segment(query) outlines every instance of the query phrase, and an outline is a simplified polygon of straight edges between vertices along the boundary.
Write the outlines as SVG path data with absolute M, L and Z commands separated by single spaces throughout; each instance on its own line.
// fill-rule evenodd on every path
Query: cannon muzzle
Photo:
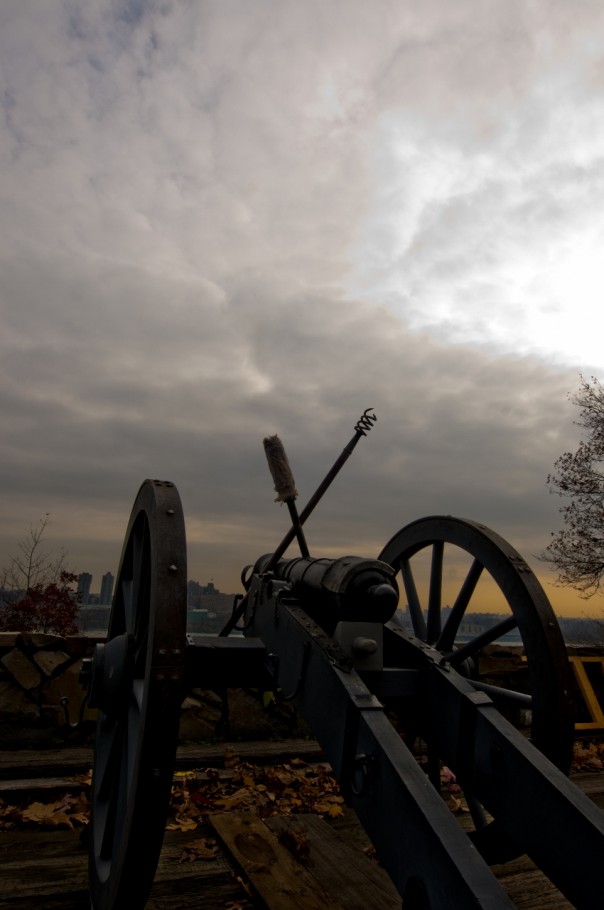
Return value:
M 336 559 L 320 558 L 299 558 L 279 560 L 273 570 L 275 578 L 290 585 L 292 595 L 299 599 L 302 605 L 311 615 L 325 619 L 329 618 L 329 622 L 347 621 L 356 622 L 386 622 L 393 616 L 398 604 L 398 589 L 393 568 L 384 562 L 352 556 L 345 556 Z

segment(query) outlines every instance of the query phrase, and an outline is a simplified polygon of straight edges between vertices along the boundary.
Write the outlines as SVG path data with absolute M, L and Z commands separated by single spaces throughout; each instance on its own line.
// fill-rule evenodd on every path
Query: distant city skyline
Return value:
M 85 571 L 79 573 L 77 577 L 77 590 L 80 597 L 80 601 L 83 606 L 90 605 L 110 605 L 112 602 L 115 577 L 110 571 L 104 573 L 101 578 L 101 585 L 98 593 L 91 589 L 95 575 L 89 572 Z M 191 607 L 203 597 L 219 595 L 226 596 L 218 589 L 211 579 L 205 586 L 193 579 L 187 579 L 187 592 L 188 602 Z

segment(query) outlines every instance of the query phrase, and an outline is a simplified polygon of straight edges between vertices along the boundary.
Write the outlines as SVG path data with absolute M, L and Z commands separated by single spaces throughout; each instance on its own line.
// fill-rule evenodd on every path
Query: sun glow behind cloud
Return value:
M 514 106 L 493 117 L 480 107 L 443 109 L 441 119 L 435 120 L 434 112 L 396 108 L 383 112 L 368 142 L 366 159 L 370 192 L 365 219 L 358 229 L 349 289 L 363 300 L 384 303 L 414 332 L 427 331 L 440 342 L 475 345 L 495 353 L 536 356 L 554 366 L 575 365 L 586 372 L 604 367 L 604 349 L 600 341 L 604 328 L 604 214 L 593 203 L 604 187 L 604 168 L 594 134 L 604 143 L 604 134 L 591 105 L 573 106 L 582 80 L 558 85 L 555 99 L 548 69 L 541 76 L 542 90 L 529 86 Z M 555 105 L 533 109 L 545 86 Z
M 544 274 L 535 279 L 544 305 L 540 307 L 526 307 L 527 338 L 532 340 L 535 349 L 545 354 L 552 352 L 567 363 L 585 363 L 601 370 L 604 366 L 604 348 L 602 342 L 604 331 L 604 226 L 599 235 L 595 230 L 577 235 L 569 240 L 568 248 L 561 251 Z
M 497 353 L 536 356 L 553 365 L 571 366 L 580 365 L 581 370 L 598 372 L 604 369 L 604 256 L 604 235 L 599 239 L 593 231 L 587 234 L 577 232 L 555 251 L 533 250 L 531 255 L 520 249 L 510 251 L 505 260 L 489 268 L 489 272 L 480 277 L 478 268 L 473 267 L 473 287 L 452 281 L 449 292 L 444 279 L 440 288 L 417 286 L 397 272 L 355 291 L 361 298 L 382 301 L 414 332 L 428 331 L 435 339 L 452 343 L 475 345 Z

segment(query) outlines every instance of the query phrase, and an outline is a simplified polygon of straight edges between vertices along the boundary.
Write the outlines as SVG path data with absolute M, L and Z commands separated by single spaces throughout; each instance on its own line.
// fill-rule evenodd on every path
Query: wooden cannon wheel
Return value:
M 186 548 L 184 522 L 179 495 L 173 483 L 148 479 L 142 484 L 133 506 L 121 558 L 106 643 L 96 646 L 91 669 L 89 700 L 98 713 L 93 772 L 89 856 L 89 883 L 93 910 L 143 909 L 152 884 L 163 839 L 171 789 L 182 698 L 186 637 Z
M 429 644 L 457 671 L 467 676 L 476 688 L 486 692 L 503 714 L 520 705 L 529 719 L 527 733 L 534 745 L 566 774 L 570 766 L 574 732 L 570 674 L 564 642 L 554 613 L 542 587 L 527 563 L 513 547 L 497 534 L 479 523 L 449 516 L 435 516 L 418 520 L 403 528 L 384 547 L 379 558 L 399 570 L 416 639 Z M 523 644 L 527 667 L 528 684 L 523 692 L 482 682 L 480 670 L 480 653 L 487 645 L 499 643 L 511 630 L 517 630 Z M 517 852 L 495 822 L 487 823 L 486 815 L 471 793 L 465 793 L 476 827 L 473 838 L 489 862 L 504 862 Z M 503 609 L 509 613 L 486 632 L 461 636 L 460 627 L 469 612 L 497 612 Z M 498 589 L 499 606 L 493 611 L 480 600 L 490 590 Z M 434 784 L 438 785 L 438 756 L 431 755 L 428 741 L 428 764 Z M 448 580 L 447 566 L 456 580 L 451 589 Z M 449 608 L 445 603 L 445 597 L 451 597 Z

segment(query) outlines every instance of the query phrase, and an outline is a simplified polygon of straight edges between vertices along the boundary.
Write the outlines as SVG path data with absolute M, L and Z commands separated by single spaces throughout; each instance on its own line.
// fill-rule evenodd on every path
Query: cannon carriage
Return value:
M 186 635 L 186 545 L 184 516 L 178 491 L 170 481 L 147 480 L 142 484 L 133 507 L 125 539 L 107 635 L 83 670 L 90 706 L 98 708 L 89 845 L 90 896 L 93 910 L 143 910 L 153 881 L 168 813 L 182 700 L 191 689 L 250 687 L 278 691 L 295 704 L 324 751 L 346 800 L 364 826 L 401 897 L 404 910 L 501 909 L 514 907 L 489 867 L 526 852 L 576 907 L 593 910 L 602 894 L 604 816 L 568 779 L 574 729 L 570 676 L 563 638 L 545 593 L 526 562 L 511 545 L 480 523 L 449 516 L 434 516 L 415 521 L 393 536 L 377 556 L 311 557 L 302 526 L 375 417 L 366 411 L 352 438 L 304 510 L 295 510 L 295 488 L 285 454 L 276 437 L 265 447 L 278 496 L 288 504 L 293 525 L 274 552 L 259 557 L 241 573 L 244 590 L 220 636 Z M 527 663 L 525 691 L 494 685 L 480 677 L 481 650 L 513 631 L 520 635 Z M 485 577 L 498 589 L 509 614 L 493 628 L 461 642 L 459 632 Z M 444 764 L 457 776 L 475 825 L 469 834 L 462 830 L 439 793 L 440 770 Z M 451 608 L 445 608 L 443 592 L 446 562 L 462 553 L 467 562 Z M 411 632 L 396 621 L 402 596 L 414 626 Z M 426 589 L 417 584 L 418 563 L 428 566 Z M 286 550 L 296 538 L 302 555 L 287 559 Z M 427 760 L 421 765 L 413 749 L 421 741 Z

